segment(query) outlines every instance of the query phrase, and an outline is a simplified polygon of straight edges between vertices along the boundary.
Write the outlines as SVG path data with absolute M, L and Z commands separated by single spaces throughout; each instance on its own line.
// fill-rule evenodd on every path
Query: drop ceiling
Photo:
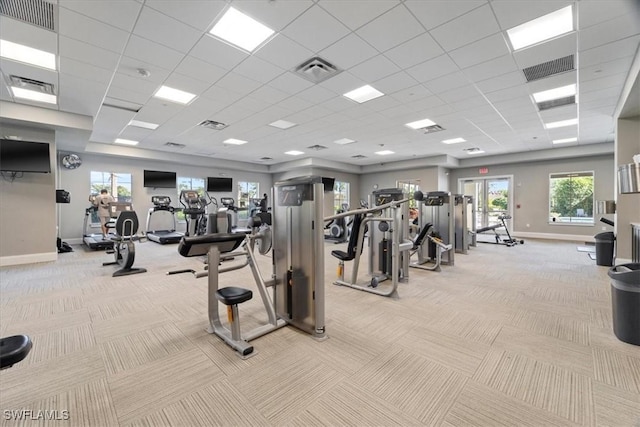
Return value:
M 553 140 L 577 137 L 577 141 L 562 146 L 588 147 L 613 142 L 615 125 L 613 118 L 640 43 L 640 2 L 633 0 L 574 1 L 478 0 L 441 1 L 429 0 L 235 0 L 231 1 L 149 0 L 59 0 L 53 3 L 54 31 L 4 15 L 0 16 L 0 38 L 57 54 L 58 71 L 45 70 L 2 58 L 1 100 L 94 118 L 83 147 L 68 146 L 76 151 L 99 144 L 112 146 L 116 138 L 140 141 L 136 149 L 282 167 L 306 157 L 325 162 L 339 161 L 346 169 L 419 158 L 467 159 L 469 148 L 478 148 L 489 156 L 554 149 Z M 208 32 L 230 5 L 274 30 L 275 36 L 251 54 L 212 37 Z M 513 52 L 505 30 L 572 4 L 577 30 L 546 42 Z M 59 100 L 55 106 L 14 99 L 8 87 L 12 75 L 53 84 Z M 576 102 L 540 110 L 532 98 L 533 93 L 577 83 Z M 573 55 L 574 68 L 527 82 L 525 69 Z M 302 76 L 296 68 L 317 56 L 338 70 L 317 82 Z M 162 84 L 195 94 L 197 99 L 185 106 L 153 97 Z M 359 105 L 342 95 L 367 84 L 385 95 Z M 432 133 L 409 128 L 404 124 L 428 118 L 443 129 Z M 578 117 L 578 125 L 548 130 L 543 124 Z M 58 147 L 65 150 L 65 131 L 77 136 L 77 130 L 57 126 Z M 133 120 L 159 124 L 155 130 L 127 125 Z M 208 120 L 227 125 L 219 131 L 199 124 Z M 285 129 L 269 126 L 280 119 L 296 125 Z M 230 138 L 248 141 L 243 145 L 224 144 Z M 466 142 L 446 144 L 440 141 L 462 137 Z M 294 150 L 305 152 L 294 158 L 283 153 Z M 383 157 L 373 153 L 387 150 L 395 153 Z

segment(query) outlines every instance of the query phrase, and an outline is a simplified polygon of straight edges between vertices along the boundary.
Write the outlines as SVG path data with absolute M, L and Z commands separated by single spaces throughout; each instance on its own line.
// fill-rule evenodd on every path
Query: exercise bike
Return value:
M 114 272 L 112 276 L 115 277 L 143 273 L 147 271 L 145 268 L 133 268 L 135 257 L 135 245 L 134 240 L 139 239 L 136 235 L 139 225 L 137 214 L 132 210 L 125 210 L 120 212 L 114 225 L 111 227 L 115 229 L 115 234 L 111 238 L 113 245 L 112 249 L 108 250 L 107 253 L 113 253 L 115 260 L 112 262 L 104 262 L 103 266 L 119 264 L 122 268 Z

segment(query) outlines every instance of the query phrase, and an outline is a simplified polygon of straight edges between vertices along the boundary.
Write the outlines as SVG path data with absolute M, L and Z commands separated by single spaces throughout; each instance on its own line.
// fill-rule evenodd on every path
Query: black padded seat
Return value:
M 226 305 L 236 305 L 252 299 L 252 291 L 247 289 L 236 287 L 226 287 L 216 290 L 216 298 L 221 302 Z
M 0 339 L 0 369 L 8 368 L 26 358 L 32 347 L 32 341 L 27 335 L 16 335 L 14 336 L 6 337 Z
M 199 256 L 206 255 L 212 245 L 216 245 L 221 254 L 231 252 L 239 247 L 245 239 L 246 235 L 245 233 L 212 233 L 214 234 L 209 234 L 193 236 L 186 236 L 182 238 L 178 246 L 178 252 L 185 257 Z
M 331 255 L 337 258 L 342 261 L 350 261 L 354 259 L 356 255 L 356 246 L 357 246 L 361 223 L 363 219 L 363 214 L 355 214 L 354 217 L 351 229 L 351 232 L 348 244 L 347 251 L 337 250 L 332 250 Z
M 416 249 L 420 247 L 429 230 L 433 227 L 433 223 L 426 223 L 423 228 L 419 234 L 414 242 L 413 247 L 413 249 Z
M 483 233 L 487 231 L 495 230 L 495 229 L 503 227 L 503 225 L 501 224 L 495 224 L 493 225 L 477 229 L 476 232 L 477 233 Z

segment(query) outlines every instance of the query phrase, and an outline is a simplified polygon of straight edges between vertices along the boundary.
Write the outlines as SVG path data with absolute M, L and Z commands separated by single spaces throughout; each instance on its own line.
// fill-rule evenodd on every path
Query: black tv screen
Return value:
M 154 171 L 148 170 L 144 170 L 144 187 L 157 188 L 176 188 L 177 174 L 174 172 Z
M 233 185 L 232 178 L 228 178 L 208 177 L 207 180 L 207 192 L 233 192 Z
M 48 143 L 19 141 L 18 140 L 0 139 L 0 171 L 5 172 L 20 172 L 51 173 L 49 150 L 50 148 Z

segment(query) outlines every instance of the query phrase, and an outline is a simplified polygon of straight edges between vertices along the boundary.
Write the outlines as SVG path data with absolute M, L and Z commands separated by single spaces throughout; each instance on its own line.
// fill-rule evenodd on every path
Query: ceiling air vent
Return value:
M 55 95 L 54 87 L 53 84 L 48 83 L 36 80 L 18 76 L 10 75 L 11 86 L 18 87 L 29 90 Z
M 529 67 L 523 69 L 523 72 L 528 83 L 529 82 L 548 77 L 552 75 L 563 73 L 569 71 L 574 70 L 574 55 L 570 55 L 565 57 L 560 58 L 539 64 Z
M 417 129 L 418 130 L 419 130 L 426 134 L 429 133 L 433 133 L 445 130 L 442 126 L 435 124 L 437 125 L 433 125 Z
M 258 160 L 261 161 L 269 161 L 274 159 L 270 157 L 269 157 L 262 157 Z
M 54 3 L 42 0 L 2 0 L 0 3 L 0 14 L 5 16 L 31 24 L 51 31 L 55 31 L 54 18 Z
M 164 145 L 170 148 L 181 148 L 179 149 L 186 147 L 186 145 L 178 143 L 170 142 L 168 142 L 164 144 Z
M 229 126 L 223 123 L 211 120 L 205 120 L 198 124 L 198 125 L 206 128 L 216 130 L 220 130 L 224 129 Z
M 310 146 L 306 148 L 311 149 L 317 151 L 323 150 L 328 148 L 325 146 L 319 145 L 315 144 L 317 145 Z
M 568 97 L 562 98 L 541 102 L 537 104 L 539 111 L 547 110 L 553 108 L 565 105 L 574 104 L 575 102 L 575 96 L 570 96 Z
M 302 77 L 314 83 L 319 83 L 327 79 L 336 75 L 341 72 L 338 68 L 320 57 L 315 57 L 306 61 L 293 70 Z
M 363 155 L 353 155 L 355 156 L 351 156 L 351 158 L 356 159 L 362 159 L 367 157 Z
M 473 148 L 466 148 L 462 150 L 470 154 L 483 152 L 480 148 L 476 147 L 471 147 Z

